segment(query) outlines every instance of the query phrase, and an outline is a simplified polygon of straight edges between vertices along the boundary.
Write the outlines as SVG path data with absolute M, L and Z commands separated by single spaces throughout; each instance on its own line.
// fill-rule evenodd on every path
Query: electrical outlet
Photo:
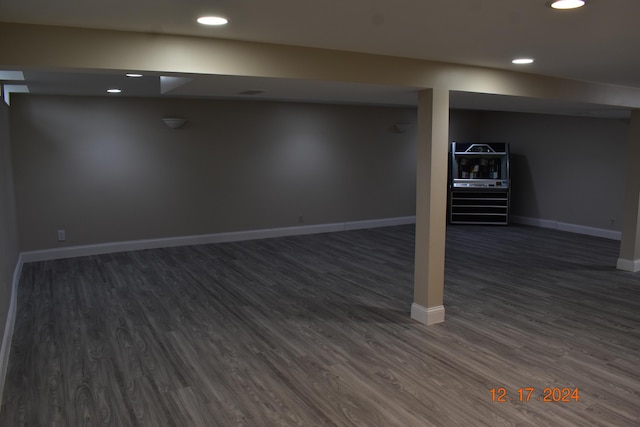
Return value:
M 57 230 L 57 240 L 61 242 L 66 240 L 66 231 L 63 229 L 59 230 Z
M 616 224 L 616 220 L 615 218 L 611 218 L 610 221 L 610 225 L 613 226 Z
M 303 223 L 304 221 L 304 217 L 301 213 L 299 216 L 298 214 L 298 221 L 299 223 Z

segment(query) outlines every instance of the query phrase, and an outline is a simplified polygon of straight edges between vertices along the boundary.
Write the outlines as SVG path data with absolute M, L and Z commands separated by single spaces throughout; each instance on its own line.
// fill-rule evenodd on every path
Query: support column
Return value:
M 411 318 L 427 325 L 443 322 L 445 311 L 443 304 L 446 225 L 447 183 L 448 172 L 449 92 L 444 89 L 428 89 L 420 92 L 418 98 L 417 182 L 416 209 L 414 299 L 411 309 Z
M 617 262 L 617 268 L 621 270 L 636 272 L 640 271 L 640 166 L 640 123 L 640 110 L 633 110 L 630 119 L 627 156 L 627 162 L 625 196 L 623 216 L 622 235 L 619 258 Z

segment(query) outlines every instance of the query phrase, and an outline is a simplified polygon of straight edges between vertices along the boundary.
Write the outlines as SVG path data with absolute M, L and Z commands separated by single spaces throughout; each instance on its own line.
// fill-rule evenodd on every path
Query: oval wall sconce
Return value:
M 166 117 L 162 118 L 162 120 L 169 128 L 173 129 L 177 129 L 181 127 L 186 123 L 186 119 L 181 117 Z

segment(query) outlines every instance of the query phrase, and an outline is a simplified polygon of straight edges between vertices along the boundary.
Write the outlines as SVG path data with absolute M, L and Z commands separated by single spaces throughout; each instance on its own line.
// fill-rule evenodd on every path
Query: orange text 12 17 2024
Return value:
M 535 387 L 525 387 L 519 388 L 513 393 L 509 393 L 505 387 L 497 387 L 489 390 L 491 395 L 491 400 L 498 403 L 519 402 L 525 402 L 534 401 L 563 403 L 564 402 L 578 402 L 580 398 L 578 388 L 564 387 L 546 387 L 542 389 L 542 393 L 536 391 Z

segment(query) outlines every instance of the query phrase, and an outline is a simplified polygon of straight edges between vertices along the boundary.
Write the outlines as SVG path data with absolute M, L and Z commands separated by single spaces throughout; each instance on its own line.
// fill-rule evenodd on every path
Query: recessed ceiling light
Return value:
M 514 64 L 521 65 L 526 64 L 530 64 L 534 62 L 534 59 L 530 58 L 515 58 L 517 59 L 513 59 L 512 62 Z
M 584 6 L 586 2 L 583 0 L 556 0 L 549 3 L 550 7 L 561 10 L 573 9 L 578 8 Z
M 228 20 L 225 18 L 217 16 L 204 16 L 199 18 L 198 17 L 197 22 L 204 25 L 217 26 L 224 25 L 228 23 Z
M 137 73 L 127 73 L 126 75 L 127 77 L 136 78 L 142 77 L 144 75 Z
M 113 88 L 112 89 L 108 89 L 107 92 L 110 93 L 114 94 L 116 93 L 120 93 L 122 92 L 121 89 Z

